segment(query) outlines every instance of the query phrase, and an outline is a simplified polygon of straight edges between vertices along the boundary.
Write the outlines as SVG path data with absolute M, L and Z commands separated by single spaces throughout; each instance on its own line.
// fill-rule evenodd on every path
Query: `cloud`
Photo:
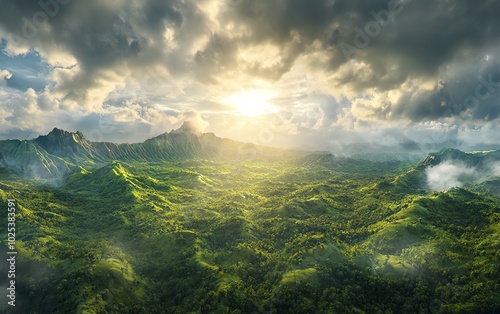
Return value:
M 462 164 L 449 162 L 445 162 L 436 166 L 427 168 L 426 170 L 428 186 L 431 190 L 436 191 L 442 191 L 447 190 L 453 187 L 460 187 L 464 185 L 464 180 L 468 178 L 474 178 L 478 175 L 477 170 L 473 168 L 469 168 Z
M 36 93 L 33 89 L 29 88 L 24 93 L 13 89 L 8 89 L 4 91 L 0 90 L 0 97 L 3 101 L 0 107 L 0 133 L 10 133 L 11 130 L 20 130 L 29 131 L 29 133 L 36 133 L 41 130 L 45 130 L 58 121 L 62 114 L 61 112 L 54 112 L 41 110 L 39 103 L 45 102 L 49 103 L 50 101 L 45 95 Z M 43 102 L 40 98 L 44 98 Z
M 191 111 L 182 112 L 179 117 L 179 121 L 180 120 L 184 122 L 189 122 L 190 127 L 192 127 L 195 132 L 203 133 L 209 125 L 209 121 L 208 123 L 202 116 L 201 113 L 193 110 L 189 110 Z
M 32 88 L 38 92 L 43 90 L 47 83 L 46 78 L 49 73 L 47 66 L 40 57 L 40 56 L 32 51 L 25 54 L 14 56 L 10 56 L 3 48 L 5 48 L 5 43 L 3 40 L 0 44 L 0 63 L 3 68 L 11 73 L 10 77 L 7 82 L 6 86 L 22 91 L 26 91 L 28 88 Z
M 0 20 L 0 26 L 4 31 L 4 37 L 12 33 L 19 37 L 26 37 L 26 29 L 33 28 L 35 36 L 24 41 L 37 50 L 51 66 L 57 66 L 51 78 L 55 83 L 55 91 L 60 95 L 62 100 L 93 110 L 104 101 L 106 95 L 125 83 L 126 79 L 140 79 L 147 75 L 146 69 L 161 64 L 169 73 L 178 74 L 186 71 L 187 63 L 186 57 L 192 49 L 193 42 L 207 33 L 203 28 L 204 17 L 197 13 L 196 2 L 162 1 L 151 1 L 141 4 L 124 1 L 116 1 L 112 3 L 105 3 L 98 1 L 71 1 L 64 5 L 58 5 L 57 15 L 47 17 L 47 22 L 38 27 L 36 21 L 29 19 L 45 12 L 38 3 L 27 1 L 20 1 L 13 3 L 4 3 Z M 183 44 L 171 53 L 166 53 L 163 37 L 166 30 L 171 30 L 173 38 Z M 16 42 L 9 41 L 7 48 Z
M 426 170 L 428 188 L 434 191 L 443 191 L 455 187 L 461 187 L 467 184 L 476 184 L 500 176 L 500 162 L 496 161 L 488 163 L 482 167 L 469 167 L 459 161 L 447 161 L 434 166 L 428 167 Z
M 225 136 L 262 141 L 262 130 L 269 129 L 274 133 L 264 144 L 297 146 L 314 145 L 317 149 L 335 147 L 341 149 L 354 142 L 401 146 L 414 142 L 424 151 L 441 145 L 470 148 L 498 145 L 500 82 L 500 21 L 496 15 L 500 8 L 499 1 L 479 0 L 473 3 L 467 0 L 445 1 L 376 0 L 364 2 L 344 0 L 299 1 L 295 0 L 257 0 L 219 1 L 215 0 L 87 1 L 1 1 L 0 35 L 6 63 L 12 76 L 7 87 L 4 80 L 0 97 L 4 134 L 13 128 L 23 131 L 51 128 L 40 125 L 38 117 L 49 117 L 46 122 L 63 124 L 67 116 L 73 116 L 72 122 L 83 125 L 100 140 L 136 141 L 180 124 L 181 117 L 193 118 L 203 129 L 210 120 L 210 130 Z M 278 95 L 269 102 L 281 111 L 278 115 L 249 118 L 233 115 L 237 109 L 223 102 L 227 97 L 245 90 L 270 91 Z M 99 122 L 103 120 L 116 127 L 113 132 L 102 132 Z M 353 54 L 346 55 L 345 46 L 354 47 Z M 27 96 L 26 91 L 31 88 L 36 95 Z M 22 114 L 38 118 L 22 120 Z M 9 87 L 20 90 L 10 94 Z
M 494 177 L 500 177 L 500 162 L 498 162 L 492 166 L 492 173 Z
M 0 69 L 0 78 L 5 79 L 6 79 L 6 80 L 11 78 L 12 76 L 12 75 L 9 71 Z
M 0 86 L 5 85 L 7 80 L 11 79 L 12 75 L 9 71 L 0 69 Z

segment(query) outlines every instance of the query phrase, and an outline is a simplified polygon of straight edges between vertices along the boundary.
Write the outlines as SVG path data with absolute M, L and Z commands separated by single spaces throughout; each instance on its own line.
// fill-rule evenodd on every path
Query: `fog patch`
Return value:
M 49 186 L 58 188 L 64 185 L 70 170 L 69 165 L 63 161 L 57 159 L 53 160 L 49 159 L 44 159 L 40 161 L 36 160 L 27 160 L 19 161 L 12 157 L 5 157 L 0 162 L 0 167 L 3 163 L 6 169 L 11 170 L 24 181 L 30 181 L 39 185 Z
M 492 168 L 492 173 L 494 177 L 500 177 L 500 162 L 497 162 L 493 164 L 491 168 Z
M 446 161 L 438 165 L 427 168 L 426 172 L 428 188 L 433 191 L 444 191 L 454 187 L 461 187 L 465 185 L 480 183 L 500 176 L 500 162 L 490 163 L 482 167 L 470 167 L 459 161 Z

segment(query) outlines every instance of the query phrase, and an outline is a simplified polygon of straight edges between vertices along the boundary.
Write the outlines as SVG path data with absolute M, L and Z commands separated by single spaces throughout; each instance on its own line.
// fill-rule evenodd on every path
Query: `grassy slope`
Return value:
M 373 313 L 378 311 L 409 312 L 495 312 L 500 308 L 498 293 L 500 212 L 497 199 L 461 189 L 439 194 L 429 194 L 421 189 L 418 176 L 410 175 L 398 164 L 339 161 L 345 164 L 290 163 L 243 162 L 239 163 L 193 160 L 184 162 L 113 162 L 99 168 L 78 169 L 59 187 L 37 186 L 33 183 L 22 183 L 12 175 L 2 176 L 0 188 L 1 206 L 5 207 L 6 197 L 16 198 L 20 204 L 18 216 L 19 277 L 18 288 L 19 303 L 27 311 L 62 313 L 125 313 L 129 312 L 174 313 L 198 312 L 209 313 L 252 312 L 293 313 L 318 312 Z

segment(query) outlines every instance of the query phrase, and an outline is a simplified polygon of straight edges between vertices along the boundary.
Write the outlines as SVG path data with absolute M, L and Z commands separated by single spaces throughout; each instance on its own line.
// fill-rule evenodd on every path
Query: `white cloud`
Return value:
M 180 122 L 181 121 L 189 121 L 191 126 L 195 128 L 196 131 L 203 133 L 209 125 L 209 122 L 205 120 L 200 112 L 194 110 L 190 110 L 188 111 L 182 112 L 179 117 Z
M 476 184 L 500 176 L 500 162 L 498 161 L 486 163 L 484 166 L 469 167 L 458 161 L 446 161 L 435 166 L 426 168 L 426 171 L 428 187 L 434 191 L 443 191 L 455 187 L 461 187 L 467 184 Z
M 0 69 L 0 86 L 2 86 L 6 84 L 6 80 L 7 80 L 11 79 L 12 75 L 8 70 L 4 70 Z
M 464 185 L 464 180 L 468 178 L 475 178 L 478 174 L 476 169 L 467 167 L 465 165 L 456 163 L 449 162 L 445 162 L 436 166 L 427 168 L 426 170 L 427 178 L 428 185 L 431 190 L 438 191 L 442 191 L 447 190 L 453 187 L 460 187 Z

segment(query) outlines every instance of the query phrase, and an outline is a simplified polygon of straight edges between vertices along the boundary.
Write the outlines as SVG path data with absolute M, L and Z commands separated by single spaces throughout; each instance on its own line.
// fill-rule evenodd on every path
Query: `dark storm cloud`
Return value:
M 99 87 L 99 81 L 107 70 L 122 74 L 129 70 L 139 77 L 146 75 L 144 71 L 147 66 L 166 65 L 174 72 L 186 69 L 187 48 L 181 45 L 189 46 L 190 42 L 187 33 L 192 32 L 191 37 L 195 38 L 203 28 L 204 18 L 198 11 L 194 2 L 156 0 L 144 2 L 119 1 L 107 2 L 93 0 L 87 1 L 64 1 L 39 1 L 48 5 L 47 11 L 36 1 L 23 0 L 19 1 L 5 1 L 1 0 L 0 27 L 15 35 L 16 41 L 25 42 L 48 55 L 59 52 L 65 52 L 75 58 L 80 70 L 76 76 L 65 77 L 60 89 L 66 92 L 68 97 L 85 98 L 87 89 L 93 87 Z M 176 55 L 169 56 L 164 52 L 163 35 L 167 27 L 171 27 L 177 31 L 176 36 L 182 41 Z M 184 59 L 180 63 L 178 55 L 183 55 Z M 45 20 L 39 16 L 45 16 Z
M 235 42 L 224 36 L 213 34 L 211 37 L 209 42 L 203 51 L 198 50 L 193 58 L 197 68 L 195 70 L 197 78 L 202 81 L 208 83 L 216 83 L 214 76 L 220 72 L 229 70 L 237 64 L 236 54 L 238 48 Z
M 243 23 L 251 28 L 251 33 L 249 38 L 253 43 L 271 40 L 278 44 L 282 44 L 292 39 L 292 30 L 298 31 L 310 40 L 320 36 L 331 21 L 334 15 L 333 7 L 328 3 L 331 1 L 300 1 L 294 0 L 282 1 L 268 1 L 262 0 L 252 1 L 249 0 L 245 1 L 241 1 L 240 5 L 226 11 L 226 17 L 236 23 Z
M 57 6 L 49 6 L 46 12 L 36 1 L 22 1 L 3 1 L 0 16 L 0 25 L 9 31 L 25 39 L 34 46 L 38 48 L 47 48 L 54 45 L 71 53 L 85 66 L 91 68 L 110 66 L 115 61 L 133 54 L 138 49 L 133 40 L 134 36 L 130 32 L 128 25 L 120 18 L 119 13 L 109 6 L 101 5 L 95 1 L 71 1 L 63 6 L 56 1 L 46 1 Z M 130 44 L 127 39 L 133 39 Z
M 382 0 L 368 1 L 329 0 L 317 1 L 289 0 L 274 1 L 256 0 L 240 1 L 239 6 L 227 12 L 227 18 L 237 23 L 244 23 L 252 30 L 246 41 L 253 44 L 269 41 L 282 45 L 293 40 L 293 31 L 301 35 L 300 39 L 302 43 L 307 44 L 317 39 L 321 40 L 332 49 L 331 64 L 332 70 L 347 62 L 339 46 L 342 42 L 356 48 L 355 40 L 359 29 L 368 37 L 369 43 L 354 56 L 373 65 L 378 74 L 385 74 L 387 67 L 384 63 L 397 61 L 399 69 L 408 75 L 421 74 L 434 74 L 438 68 L 465 49 L 478 50 L 492 44 L 491 40 L 498 40 L 500 25 L 497 12 L 500 12 L 500 2 L 487 0 L 473 1 L 433 1 L 429 0 L 415 1 Z M 366 27 L 372 22 L 371 26 L 376 25 L 378 19 L 382 19 L 384 26 L 378 22 L 379 33 L 371 37 L 367 35 Z M 390 21 L 385 25 L 389 8 L 397 8 Z
M 175 26 L 180 27 L 183 21 L 183 17 L 181 13 L 174 7 L 176 1 L 147 1 L 145 5 L 143 10 L 146 17 L 147 24 L 151 30 L 163 29 L 162 23 L 167 20 Z
M 288 71 L 298 57 L 312 50 L 311 45 L 318 40 L 329 56 L 328 69 L 333 73 L 340 72 L 337 77 L 338 86 L 349 85 L 361 92 L 371 87 L 381 91 L 396 89 L 410 79 L 440 79 L 439 74 L 452 62 L 477 63 L 484 55 L 484 51 L 498 45 L 500 37 L 499 1 L 484 0 L 480 1 L 390 1 L 386 0 L 366 1 L 313 1 L 285 0 L 280 1 L 246 0 L 226 12 L 226 19 L 245 25 L 252 31 L 241 39 L 243 44 L 252 45 L 270 42 L 283 47 L 293 47 L 287 55 L 282 51 L 284 61 L 278 67 L 265 69 L 257 63 L 253 68 L 253 73 L 275 79 Z M 394 117 L 404 116 L 416 121 L 462 114 L 468 107 L 461 104 L 477 85 L 477 71 L 463 73 L 462 83 L 457 82 L 457 77 L 432 91 L 421 91 L 405 95 L 403 104 L 394 104 Z M 498 93 L 474 109 L 472 117 L 478 119 L 485 118 L 492 119 L 498 117 Z M 365 63 L 369 67 L 369 71 L 343 69 L 352 61 Z M 492 59 L 500 60 L 500 53 L 490 55 Z M 394 9 L 394 14 L 390 15 L 390 9 Z
M 242 46 L 249 46 L 259 44 L 270 43 L 280 47 L 281 63 L 273 67 L 266 67 L 258 62 L 247 68 L 250 73 L 270 79 L 277 80 L 293 66 L 295 60 L 306 51 L 306 45 L 310 44 L 315 40 L 323 37 L 334 16 L 334 11 L 328 1 L 272 1 L 258 0 L 256 1 L 240 1 L 238 6 L 228 8 L 223 15 L 223 20 L 229 21 L 239 25 L 244 24 L 250 31 L 239 39 Z
M 341 42 L 357 47 L 354 39 L 362 33 L 368 40 L 366 47 L 358 49 L 359 53 L 353 57 L 370 63 L 376 70 L 377 74 L 385 75 L 384 70 L 388 68 L 385 64 L 389 63 L 398 65 L 397 71 L 403 71 L 407 76 L 424 75 L 433 75 L 443 65 L 467 51 L 468 54 L 483 49 L 499 39 L 500 21 L 495 13 L 500 11 L 500 1 L 432 1 L 428 0 L 418 1 L 402 1 L 396 13 L 392 15 L 391 22 L 386 23 L 381 21 L 387 20 L 386 15 L 389 9 L 391 1 L 383 1 L 357 2 L 351 1 L 336 1 L 333 9 L 341 16 L 332 34 L 337 37 L 333 45 L 338 50 Z M 331 64 L 334 69 L 344 62 L 339 58 Z M 380 30 L 377 33 L 377 23 Z
M 416 89 L 406 92 L 399 100 L 397 104 L 393 104 L 392 111 L 395 116 L 403 116 L 415 121 L 425 120 L 424 119 L 434 120 L 444 117 L 460 116 L 465 119 L 488 120 L 494 120 L 500 116 L 500 63 L 493 61 L 478 60 L 470 65 L 463 68 L 456 73 L 450 73 L 445 76 L 437 87 L 432 90 L 424 91 Z

